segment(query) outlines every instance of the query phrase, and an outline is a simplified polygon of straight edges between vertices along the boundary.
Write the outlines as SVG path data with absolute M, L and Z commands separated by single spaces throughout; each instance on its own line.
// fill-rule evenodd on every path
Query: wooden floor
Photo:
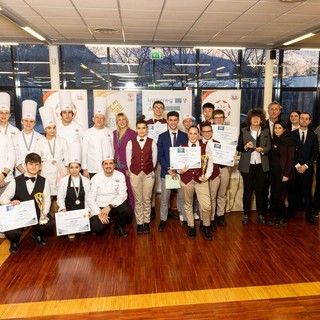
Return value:
M 192 319 L 320 319 L 320 227 L 308 225 L 301 214 L 291 220 L 288 226 L 281 229 L 258 225 L 255 213 L 250 218 L 250 222 L 246 227 L 241 224 L 242 214 L 232 214 L 227 217 L 228 227 L 219 227 L 210 243 L 199 233 L 194 241 L 187 237 L 187 229 L 178 221 L 168 220 L 167 227 L 161 234 L 157 229 L 158 217 L 151 225 L 151 235 L 136 235 L 134 224 L 126 228 L 130 235 L 125 239 L 119 238 L 111 227 L 104 236 L 80 235 L 72 242 L 65 237 L 59 238 L 53 235 L 47 238 L 47 247 L 37 247 L 27 233 L 22 241 L 19 253 L 8 255 L 8 240 L 2 240 L 0 246 L 0 319 L 106 319 Z

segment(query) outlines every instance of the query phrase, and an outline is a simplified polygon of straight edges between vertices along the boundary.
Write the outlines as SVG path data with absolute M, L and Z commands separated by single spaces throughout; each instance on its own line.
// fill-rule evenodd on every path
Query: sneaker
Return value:
M 194 213 L 194 220 L 199 220 L 200 219 L 199 215 L 195 212 Z

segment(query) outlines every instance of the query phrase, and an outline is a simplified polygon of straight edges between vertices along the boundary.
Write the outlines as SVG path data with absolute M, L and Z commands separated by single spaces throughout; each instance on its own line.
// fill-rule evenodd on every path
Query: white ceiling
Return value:
M 309 32 L 320 32 L 320 0 L 309 0 L 289 3 L 285 3 L 279 0 L 0 0 L 0 41 L 2 42 L 37 43 L 38 41 L 16 25 L 29 26 L 46 38 L 48 43 L 55 44 L 134 44 L 152 46 L 231 46 L 253 48 L 280 48 L 284 42 Z M 312 47 L 320 47 L 320 36 L 317 35 L 295 46 Z M 119 31 L 112 34 L 100 34 L 93 31 L 99 28 L 113 28 Z M 1 14 L 8 16 L 16 23 L 10 21 Z

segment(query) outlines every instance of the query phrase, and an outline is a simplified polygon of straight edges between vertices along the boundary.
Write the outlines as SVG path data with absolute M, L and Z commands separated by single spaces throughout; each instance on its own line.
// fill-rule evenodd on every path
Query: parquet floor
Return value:
M 27 233 L 20 246 L 20 252 L 14 255 L 8 255 L 8 241 L 4 240 L 0 245 L 0 258 L 2 262 L 0 269 L 0 319 L 102 319 L 107 317 L 111 319 L 305 319 L 320 319 L 320 227 L 308 225 L 300 214 L 291 221 L 287 227 L 280 229 L 258 225 L 253 214 L 250 222 L 246 227 L 241 224 L 242 214 L 232 214 L 227 217 L 228 227 L 219 227 L 212 242 L 205 240 L 199 232 L 194 240 L 187 238 L 187 229 L 178 221 L 168 220 L 167 228 L 161 233 L 157 230 L 158 218 L 151 224 L 151 235 L 136 235 L 134 224 L 126 228 L 130 235 L 125 239 L 119 238 L 111 227 L 104 236 L 79 235 L 72 242 L 66 237 L 58 238 L 54 235 L 47 237 L 47 247 L 37 247 Z

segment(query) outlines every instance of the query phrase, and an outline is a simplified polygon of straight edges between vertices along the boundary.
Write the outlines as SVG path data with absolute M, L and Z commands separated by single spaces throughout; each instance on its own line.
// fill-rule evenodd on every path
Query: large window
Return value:
M 12 64 L 11 53 L 11 47 L 9 46 L 0 45 L 0 86 L 14 86 L 14 76 Z

